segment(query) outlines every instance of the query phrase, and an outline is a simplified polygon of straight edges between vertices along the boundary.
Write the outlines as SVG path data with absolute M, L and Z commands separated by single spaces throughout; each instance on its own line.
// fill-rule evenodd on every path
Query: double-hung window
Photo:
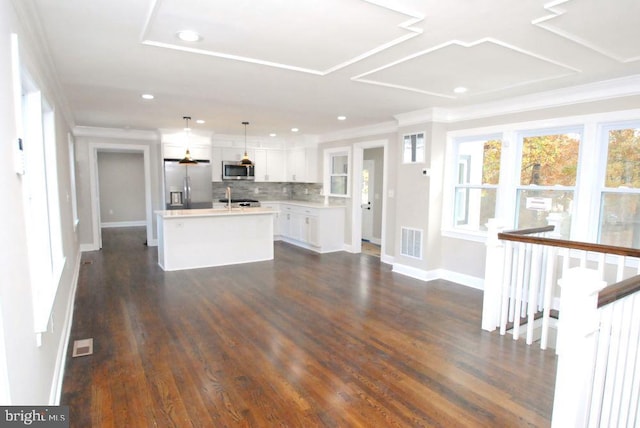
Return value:
M 531 228 L 554 225 L 556 235 L 566 239 L 570 238 L 571 224 L 575 195 L 580 144 L 582 136 L 582 128 L 565 128 L 553 130 L 538 130 L 519 133 L 519 152 L 520 156 L 519 183 L 516 188 L 516 229 Z
M 499 136 L 481 136 L 458 139 L 454 143 L 456 154 L 454 196 L 452 218 L 450 222 L 454 229 L 461 229 L 467 231 L 485 231 L 488 219 L 495 217 L 498 194 L 498 187 L 500 175 L 501 149 L 502 144 Z
M 602 168 L 604 173 L 601 177 L 599 231 L 599 243 L 604 244 L 635 248 L 640 248 L 640 122 L 617 125 L 611 125 L 603 128 L 603 139 L 602 143 L 606 148 L 606 165 Z
M 324 175 L 324 194 L 329 196 L 344 197 L 350 197 L 350 192 L 349 188 L 350 184 L 349 176 L 350 154 L 349 148 L 335 148 L 333 149 L 326 149 L 324 153 L 325 174 Z

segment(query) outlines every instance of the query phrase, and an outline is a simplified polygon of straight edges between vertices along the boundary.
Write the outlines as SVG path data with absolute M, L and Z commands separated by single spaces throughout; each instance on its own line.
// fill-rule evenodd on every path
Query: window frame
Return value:
M 324 169 L 323 194 L 330 197 L 351 198 L 351 172 L 352 168 L 351 163 L 351 147 L 337 147 L 324 150 Z M 344 194 L 336 193 L 332 193 L 331 184 L 333 177 L 342 177 L 346 178 L 346 186 Z M 346 165 L 347 171 L 342 173 L 334 173 L 332 169 L 333 163 L 333 158 L 344 156 L 347 157 Z
M 16 121 L 17 136 L 23 143 L 22 157 L 24 162 L 17 171 L 23 184 L 23 198 L 22 202 L 26 214 L 25 221 L 30 284 L 32 299 L 34 330 L 37 345 L 41 346 L 41 333 L 47 331 L 57 292 L 66 262 L 62 232 L 62 222 L 58 172 L 58 151 L 55 109 L 42 92 L 39 86 L 20 61 L 17 36 L 12 38 L 12 67 L 14 71 L 13 96 L 17 110 Z
M 584 157 L 586 151 L 584 146 L 585 134 L 584 125 L 570 125 L 566 126 L 542 127 L 519 130 L 516 134 L 517 147 L 516 156 L 517 167 L 513 174 L 514 186 L 512 194 L 513 208 L 512 212 L 513 216 L 512 220 L 513 228 L 518 229 L 519 215 L 519 195 L 521 191 L 569 191 L 573 192 L 572 206 L 570 213 L 571 223 L 568 237 L 563 237 L 566 239 L 574 239 L 575 228 L 573 221 L 575 219 L 580 196 L 582 192 L 578 192 L 583 167 L 581 161 Z M 525 185 L 521 184 L 523 146 L 525 138 L 530 137 L 566 134 L 573 133 L 580 135 L 575 183 L 573 186 L 561 185 Z
M 408 165 L 415 164 L 422 164 L 426 163 L 426 131 L 419 131 L 417 132 L 403 134 L 401 142 L 401 150 L 402 164 Z M 405 149 L 407 137 L 415 136 L 417 137 L 418 135 L 422 135 L 423 150 L 422 151 L 422 159 L 417 159 L 417 144 L 415 149 L 416 153 L 416 160 L 407 160 L 405 157 L 406 149 Z M 412 154 L 414 151 L 412 148 Z
M 460 190 L 466 190 L 467 192 L 473 189 L 496 189 L 496 201 L 495 212 L 497 218 L 504 185 L 502 184 L 503 178 L 502 170 L 504 166 L 505 150 L 509 145 L 505 145 L 505 135 L 502 133 L 490 132 L 492 133 L 473 133 L 457 136 L 452 133 L 448 136 L 446 161 L 448 165 L 455 165 L 445 179 L 444 189 L 449 189 L 444 192 L 443 203 L 443 224 L 442 231 L 443 235 L 453 237 L 461 237 L 472 240 L 483 240 L 486 235 L 486 231 L 464 228 L 456 225 L 456 202 L 457 196 Z M 501 140 L 501 152 L 499 180 L 497 184 L 474 184 L 470 183 L 462 184 L 458 182 L 459 172 L 459 146 L 465 143 L 476 142 L 484 144 L 484 142 L 493 140 Z
M 543 132 L 550 129 L 568 129 L 581 127 L 583 131 L 578 166 L 571 230 L 571 240 L 590 242 L 597 242 L 600 213 L 600 197 L 602 189 L 600 178 L 604 172 L 607 148 L 601 143 L 604 128 L 613 126 L 630 125 L 640 122 L 640 109 L 631 109 L 572 116 L 568 116 L 521 122 L 509 122 L 482 127 L 453 129 L 446 133 L 445 172 L 444 176 L 441 233 L 445 237 L 485 243 L 487 238 L 486 232 L 471 232 L 453 228 L 450 220 L 454 201 L 453 188 L 452 166 L 456 160 L 454 156 L 454 139 L 493 134 L 502 134 L 502 149 L 501 172 L 498 194 L 499 201 L 496 213 L 496 218 L 505 230 L 514 229 L 516 198 L 515 188 L 519 183 L 520 171 L 511 171 L 520 163 L 518 151 L 518 133 L 525 131 Z
M 609 132 L 615 130 L 620 130 L 633 128 L 640 129 L 640 118 L 633 120 L 607 122 L 599 124 L 597 135 L 597 142 L 600 150 L 598 158 L 604 160 L 598 165 L 597 184 L 596 182 L 597 191 L 597 195 L 594 199 L 592 206 L 593 211 L 597 213 L 595 221 L 597 225 L 591 237 L 596 242 L 600 243 L 602 236 L 603 206 L 603 199 L 605 195 L 617 194 L 618 195 L 640 195 L 640 187 L 635 188 L 631 187 L 621 186 L 615 188 L 606 186 L 606 176 L 608 160 L 609 138 Z

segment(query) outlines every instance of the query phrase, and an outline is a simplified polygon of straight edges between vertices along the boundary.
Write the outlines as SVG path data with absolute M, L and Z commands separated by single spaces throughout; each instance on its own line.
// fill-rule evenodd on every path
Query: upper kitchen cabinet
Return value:
M 306 148 L 293 148 L 288 151 L 287 160 L 287 181 L 296 182 L 303 182 L 312 183 L 319 182 L 318 173 L 318 157 L 317 153 L 318 151 L 316 147 L 310 147 Z
M 185 157 L 186 147 L 184 144 L 168 143 L 163 143 L 163 159 L 181 159 Z M 211 153 L 211 145 L 190 145 L 189 150 L 192 158 L 198 160 L 211 160 L 212 155 Z
M 243 156 L 245 151 L 244 147 L 222 147 L 222 161 L 240 161 Z M 255 150 L 248 148 L 247 152 L 249 159 L 253 161 L 255 156 Z
M 213 146 L 211 151 L 212 157 L 211 161 L 212 169 L 211 167 L 212 175 L 212 182 L 222 182 L 222 148 Z
M 285 152 L 278 149 L 255 149 L 255 158 L 253 159 L 255 166 L 255 181 L 260 182 L 283 182 L 287 181 Z

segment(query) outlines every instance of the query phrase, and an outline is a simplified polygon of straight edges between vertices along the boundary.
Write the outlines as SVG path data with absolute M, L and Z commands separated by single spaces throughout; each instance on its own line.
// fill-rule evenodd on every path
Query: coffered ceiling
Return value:
M 16 7 L 46 47 L 77 125 L 151 130 L 182 127 L 184 114 L 207 122 L 196 126 L 202 133 L 242 134 L 242 120 L 250 121 L 249 134 L 266 137 L 270 132 L 286 139 L 294 126 L 303 134 L 321 134 L 387 122 L 399 114 L 433 107 L 458 108 L 529 94 L 640 74 L 640 1 L 632 0 L 357 0 L 15 0 Z M 176 36 L 180 30 L 197 31 L 200 40 L 186 43 Z M 154 100 L 142 100 L 143 92 L 154 94 Z M 338 122 L 339 115 L 348 117 Z

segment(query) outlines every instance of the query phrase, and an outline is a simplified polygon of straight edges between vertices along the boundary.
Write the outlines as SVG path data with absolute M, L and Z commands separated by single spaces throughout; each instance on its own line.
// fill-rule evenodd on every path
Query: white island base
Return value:
M 206 209 L 157 211 L 158 243 L 158 263 L 163 270 L 169 271 L 217 266 L 270 260 L 274 259 L 273 230 L 273 210 L 261 208 L 238 208 L 230 211 L 221 209 Z

